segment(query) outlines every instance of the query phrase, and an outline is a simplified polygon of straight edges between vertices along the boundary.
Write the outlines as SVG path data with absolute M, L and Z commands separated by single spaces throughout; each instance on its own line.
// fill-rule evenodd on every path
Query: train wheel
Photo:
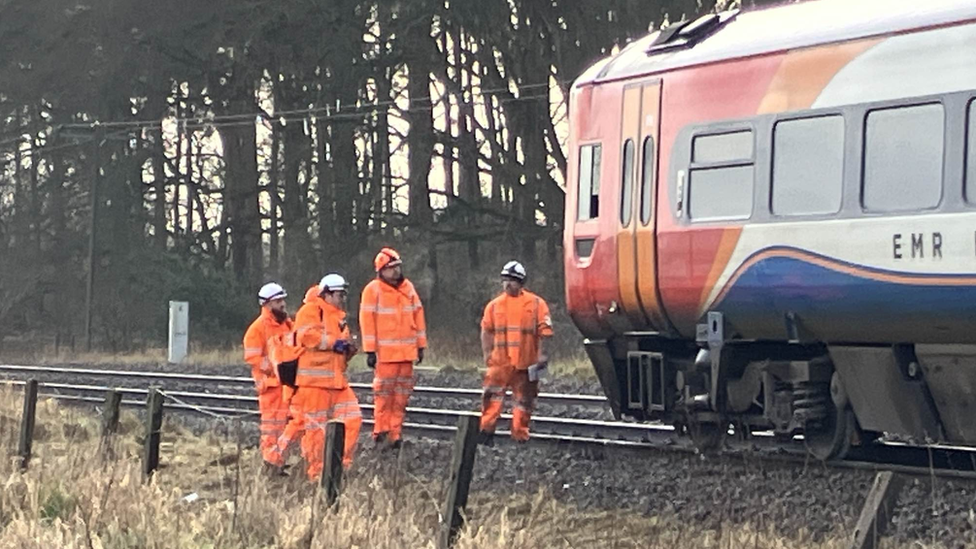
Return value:
M 856 421 L 852 409 L 847 406 L 839 409 L 831 405 L 831 411 L 818 428 L 804 431 L 804 440 L 805 446 L 810 455 L 822 461 L 843 459 L 850 449 L 852 438 L 856 429 Z

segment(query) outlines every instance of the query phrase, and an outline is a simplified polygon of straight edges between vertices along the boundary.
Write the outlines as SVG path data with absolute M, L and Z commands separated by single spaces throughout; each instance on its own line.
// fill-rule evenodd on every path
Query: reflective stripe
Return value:
M 390 308 L 379 306 L 378 305 L 377 310 L 376 309 L 377 314 L 396 314 L 398 309 L 394 308 Z
M 296 376 L 318 377 L 322 377 L 335 378 L 335 372 L 331 370 L 322 369 L 316 368 L 298 368 Z
M 417 337 L 420 338 L 426 338 L 426 331 L 422 330 L 418 330 L 417 333 Z
M 492 385 L 494 386 L 488 386 L 484 388 L 484 392 L 487 393 L 492 393 L 504 391 L 505 387 L 501 386 L 496 386 Z
M 414 338 L 402 339 L 380 339 L 379 342 L 380 345 L 417 345 L 417 339 L 415 336 Z
M 323 331 L 320 341 L 319 348 L 321 350 L 326 350 L 330 349 L 331 345 L 329 342 L 328 333 Z
M 244 348 L 244 354 L 245 358 L 247 358 L 262 355 L 263 349 L 259 347 Z
M 376 336 L 374 335 L 363 335 L 363 341 L 366 342 L 375 342 L 376 340 Z
M 376 312 L 377 308 L 377 306 L 376 305 L 368 304 L 364 304 L 361 306 L 361 310 L 365 312 Z

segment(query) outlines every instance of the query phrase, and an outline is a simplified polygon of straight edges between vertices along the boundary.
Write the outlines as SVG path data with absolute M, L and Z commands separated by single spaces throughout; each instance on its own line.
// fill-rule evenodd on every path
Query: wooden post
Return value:
M 145 477 L 149 478 L 159 466 L 159 455 L 160 433 L 162 424 L 163 412 L 163 396 L 157 388 L 151 388 L 148 395 L 147 400 L 146 434 L 143 465 L 143 472 Z
M 459 418 L 456 437 L 453 452 L 448 491 L 442 514 L 442 521 L 438 538 L 438 549 L 447 549 L 451 547 L 463 523 L 463 511 L 466 504 L 473 472 L 474 461 L 480 422 L 479 417 L 466 415 Z
M 115 389 L 111 389 L 106 392 L 102 423 L 102 436 L 106 437 L 116 432 L 118 426 L 120 414 L 120 406 L 122 398 L 122 393 Z
M 330 421 L 326 427 L 324 451 L 324 466 L 321 478 L 321 483 L 326 495 L 326 502 L 328 507 L 336 507 L 339 494 L 343 470 L 342 462 L 344 453 L 345 426 L 342 422 Z
M 905 478 L 890 471 L 884 471 L 877 473 L 872 487 L 867 497 L 855 529 L 852 541 L 849 547 L 853 549 L 875 549 L 879 546 L 880 538 L 890 521 L 900 492 L 905 483 Z
M 21 468 L 26 469 L 31 456 L 33 436 L 35 423 L 38 388 L 38 383 L 36 379 L 29 379 L 25 385 L 25 389 L 23 406 L 21 427 L 18 451 L 18 455 L 21 459 Z

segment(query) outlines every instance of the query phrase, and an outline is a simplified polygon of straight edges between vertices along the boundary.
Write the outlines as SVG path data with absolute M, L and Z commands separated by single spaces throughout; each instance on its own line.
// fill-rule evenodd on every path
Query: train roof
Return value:
M 811 0 L 804 2 L 740 12 L 725 12 L 719 15 L 705 16 L 688 24 L 685 31 L 667 28 L 652 33 L 629 44 L 618 53 L 594 64 L 577 79 L 576 86 L 604 81 L 624 79 L 708 63 L 916 29 L 943 25 L 976 19 L 976 3 L 971 0 Z

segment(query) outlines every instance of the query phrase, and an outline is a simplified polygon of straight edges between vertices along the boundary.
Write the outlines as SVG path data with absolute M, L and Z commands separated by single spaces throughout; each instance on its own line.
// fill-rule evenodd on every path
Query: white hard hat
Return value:
M 287 297 L 286 291 L 277 283 L 272 282 L 262 286 L 258 293 L 258 301 L 260 305 L 263 305 L 270 301 Z
M 345 290 L 348 288 L 348 284 L 344 278 L 340 275 L 335 273 L 331 273 L 324 276 L 321 280 L 319 284 L 320 291 L 330 291 Z
M 512 261 L 507 262 L 501 272 L 501 276 L 506 277 L 510 277 L 523 282 L 526 277 L 526 271 L 523 265 L 517 261 Z

